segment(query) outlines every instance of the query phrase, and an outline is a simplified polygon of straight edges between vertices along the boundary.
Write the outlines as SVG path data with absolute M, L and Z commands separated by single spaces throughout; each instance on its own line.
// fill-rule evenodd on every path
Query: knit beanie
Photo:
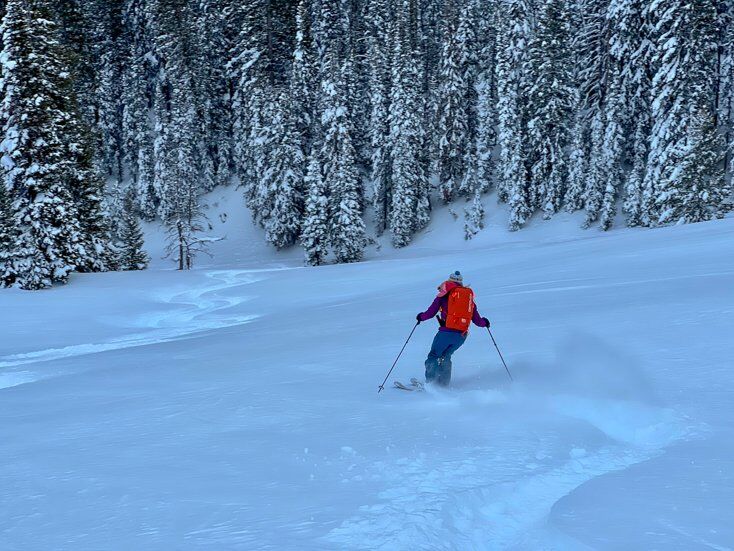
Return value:
M 460 284 L 464 283 L 463 282 L 463 277 L 459 271 L 456 271 L 450 275 L 448 279 L 453 282 Z

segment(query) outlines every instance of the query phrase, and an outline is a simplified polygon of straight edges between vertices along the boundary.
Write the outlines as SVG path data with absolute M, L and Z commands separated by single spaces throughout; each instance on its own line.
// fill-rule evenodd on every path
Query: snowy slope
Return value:
M 302 269 L 299 251 L 275 256 L 250 233 L 231 231 L 215 256 L 190 273 L 177 273 L 157 259 L 149 272 L 75 276 L 71 285 L 41 293 L 4 292 L 0 297 L 6 334 L 0 353 L 0 548 L 6 549 L 734 549 L 734 383 L 732 331 L 734 308 L 734 219 L 651 231 L 580 232 L 573 216 L 508 235 L 497 220 L 471 244 L 457 239 L 462 227 L 441 211 L 436 222 L 405 251 L 371 250 L 367 263 Z M 465 273 L 514 373 L 515 384 L 510 384 L 486 333 L 476 329 L 455 358 L 454 388 L 420 394 L 376 388 L 413 325 L 414 314 L 429 305 L 438 282 L 455 268 Z M 436 327 L 420 325 L 394 375 L 402 381 L 422 374 L 422 363 Z M 215 223 L 214 232 L 250 223 L 230 218 Z

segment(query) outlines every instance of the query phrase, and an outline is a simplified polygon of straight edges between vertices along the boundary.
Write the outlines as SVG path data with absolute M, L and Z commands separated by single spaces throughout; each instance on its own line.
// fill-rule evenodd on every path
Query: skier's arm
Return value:
M 420 322 L 426 321 L 433 317 L 437 314 L 440 308 L 441 301 L 441 297 L 436 297 L 433 302 L 428 309 L 424 312 L 417 314 L 416 319 Z
M 472 317 L 472 321 L 476 326 L 481 327 L 489 327 L 490 324 L 488 319 L 483 317 L 479 314 L 478 309 L 475 305 Z

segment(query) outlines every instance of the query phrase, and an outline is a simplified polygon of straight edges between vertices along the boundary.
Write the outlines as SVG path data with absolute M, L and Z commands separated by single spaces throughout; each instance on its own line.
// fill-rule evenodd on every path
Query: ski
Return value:
M 399 381 L 394 381 L 394 387 L 401 390 L 410 391 L 423 391 L 425 388 L 423 383 L 412 377 L 410 386 L 404 384 Z

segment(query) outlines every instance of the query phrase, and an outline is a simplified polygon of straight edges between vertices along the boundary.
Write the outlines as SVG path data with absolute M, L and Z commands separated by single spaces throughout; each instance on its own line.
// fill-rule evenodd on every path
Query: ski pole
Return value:
M 415 330 L 418 326 L 420 322 L 417 322 L 410 333 L 410 334 L 397 357 L 392 365 L 383 382 L 378 388 L 378 394 L 384 389 L 384 385 L 387 380 L 392 372 L 402 354 L 413 334 Z
M 487 329 L 494 345 L 506 370 L 511 381 L 514 381 L 506 363 L 500 351 L 491 331 L 489 327 L 487 327 Z

